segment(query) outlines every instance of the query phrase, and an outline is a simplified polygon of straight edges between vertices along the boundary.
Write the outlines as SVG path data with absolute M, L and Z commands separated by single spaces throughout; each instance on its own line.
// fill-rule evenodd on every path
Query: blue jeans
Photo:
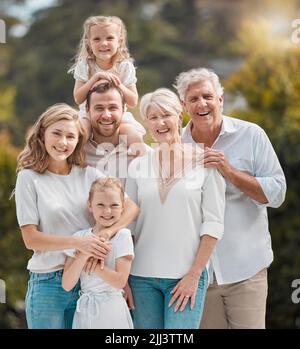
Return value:
M 73 320 L 74 313 L 76 309 L 76 304 L 79 297 L 80 284 L 78 283 L 69 293 L 62 288 L 62 276 L 63 270 L 53 272 L 45 273 L 36 273 L 30 272 L 30 277 L 25 301 L 26 305 L 26 314 L 27 324 L 29 329 L 71 329 Z
M 200 324 L 201 319 L 204 306 L 204 301 L 206 292 L 208 285 L 208 278 L 206 268 L 203 272 L 199 281 L 195 302 L 193 310 L 190 309 L 190 299 L 183 311 L 178 310 L 174 313 L 174 308 L 177 302 L 176 300 L 169 309 L 168 305 L 172 296 L 170 292 L 181 279 L 156 278 L 135 276 L 130 275 L 129 282 L 133 295 L 135 306 L 135 308 L 132 313 L 134 328 L 139 329 L 198 329 Z

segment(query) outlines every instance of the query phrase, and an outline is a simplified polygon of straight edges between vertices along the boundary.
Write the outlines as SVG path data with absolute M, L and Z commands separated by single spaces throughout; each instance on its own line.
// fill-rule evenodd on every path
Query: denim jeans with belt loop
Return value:
M 59 270 L 54 272 L 44 273 L 40 273 L 30 272 L 30 277 L 25 301 L 26 305 L 26 316 L 27 324 L 29 329 L 71 329 L 73 320 L 74 313 L 76 309 L 76 304 L 79 297 L 80 284 L 78 283 L 69 293 L 62 288 L 62 278 L 63 270 Z

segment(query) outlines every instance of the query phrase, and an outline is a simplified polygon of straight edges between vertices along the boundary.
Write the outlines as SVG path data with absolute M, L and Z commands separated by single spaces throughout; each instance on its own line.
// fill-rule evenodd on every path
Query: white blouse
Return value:
M 201 236 L 205 234 L 220 239 L 223 233 L 223 222 L 225 199 L 225 182 L 222 176 L 214 169 L 204 169 L 202 165 L 197 165 L 185 172 L 185 176 L 179 176 L 169 183 L 163 183 L 161 178 L 157 177 L 157 171 L 154 165 L 155 151 L 132 161 L 129 167 L 129 176 L 126 182 L 126 193 L 140 206 L 140 212 L 136 221 L 131 227 L 134 236 L 135 256 L 132 266 L 131 274 L 137 276 L 167 278 L 181 278 L 189 271 L 198 251 Z

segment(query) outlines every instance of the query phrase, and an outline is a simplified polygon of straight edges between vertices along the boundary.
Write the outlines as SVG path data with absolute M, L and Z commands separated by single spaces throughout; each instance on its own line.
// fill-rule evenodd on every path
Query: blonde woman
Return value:
M 63 250 L 73 248 L 92 257 L 103 259 L 110 249 L 109 245 L 97 236 L 80 237 L 71 235 L 77 231 L 89 227 L 92 223 L 92 219 L 86 207 L 86 201 L 91 183 L 98 177 L 102 177 L 102 173 L 93 168 L 85 166 L 84 147 L 86 135 L 79 119 L 77 111 L 65 104 L 57 104 L 48 108 L 39 118 L 30 131 L 24 149 L 18 157 L 18 173 L 15 193 L 17 216 L 25 246 L 34 252 L 27 266 L 30 272 L 30 278 L 26 298 L 26 317 L 29 328 L 71 328 L 79 289 L 79 283 L 68 293 L 63 289 L 61 283 L 65 257 Z M 126 226 L 135 218 L 137 211 L 136 205 L 127 201 L 127 213 L 120 219 L 116 225 L 107 230 L 102 231 L 102 235 L 107 237 Z
M 133 161 L 129 167 L 129 177 L 126 183 L 126 190 L 132 198 L 140 207 L 140 213 L 133 230 L 135 249 L 135 258 L 133 262 L 129 282 L 133 294 L 134 306 L 132 312 L 135 328 L 195 329 L 199 327 L 208 281 L 207 267 L 211 254 L 218 239 L 222 238 L 225 194 L 225 183 L 221 175 L 214 169 L 205 169 L 201 163 L 202 152 L 198 152 L 187 144 L 182 143 L 179 132 L 181 121 L 182 106 L 176 95 L 168 89 L 162 88 L 144 96 L 141 100 L 140 108 L 145 124 L 158 144 L 154 151 Z

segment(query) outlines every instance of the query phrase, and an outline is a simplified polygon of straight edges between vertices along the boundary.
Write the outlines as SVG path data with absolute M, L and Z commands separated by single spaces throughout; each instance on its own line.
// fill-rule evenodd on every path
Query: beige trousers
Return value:
M 200 328 L 203 329 L 264 329 L 265 327 L 266 303 L 268 287 L 267 280 L 267 269 L 265 268 L 251 278 L 240 282 L 218 286 L 215 282 L 209 286 L 206 296 L 204 310 Z

